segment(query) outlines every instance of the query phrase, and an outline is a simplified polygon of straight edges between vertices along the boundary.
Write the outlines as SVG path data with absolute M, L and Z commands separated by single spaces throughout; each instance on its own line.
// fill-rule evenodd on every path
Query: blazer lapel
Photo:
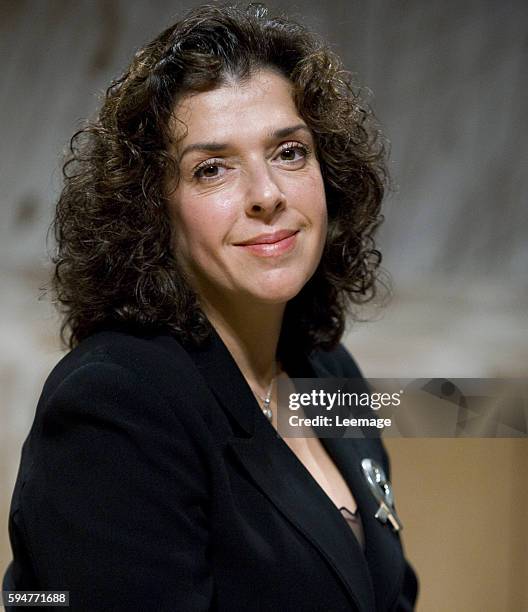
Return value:
M 255 417 L 258 412 L 258 406 L 248 385 L 233 358 L 217 333 L 214 329 L 210 337 L 201 347 L 185 347 L 208 385 L 219 402 L 232 418 L 238 427 L 238 433 L 243 436 L 252 436 L 255 429 Z
M 393 531 L 389 523 L 384 524 L 374 517 L 378 509 L 378 504 L 368 487 L 361 468 L 361 460 L 366 457 L 375 458 L 375 454 L 371 450 L 372 440 L 360 440 L 348 438 L 322 438 L 321 441 L 338 467 L 350 488 L 357 502 L 363 526 L 365 541 L 365 554 L 369 567 L 377 604 L 377 609 L 389 609 L 389 605 L 397 595 L 404 569 L 401 545 L 398 537 Z
M 263 415 L 259 415 L 255 434 L 252 438 L 232 438 L 230 445 L 241 463 L 257 485 L 283 515 L 326 560 L 344 586 L 357 610 L 374 610 L 374 595 L 371 581 L 363 553 L 355 537 L 335 506 L 295 455 L 278 435 Z
M 400 541 L 388 523 L 383 525 L 375 516 L 379 506 L 369 488 L 361 468 L 361 461 L 365 458 L 376 458 L 380 451 L 378 440 L 363 438 L 321 438 L 322 443 L 345 479 L 357 503 L 363 526 L 365 541 L 365 554 L 369 567 L 375 594 L 377 609 L 387 609 L 397 595 L 404 569 L 404 564 Z M 335 378 L 335 374 L 328 371 L 318 362 L 311 362 L 314 376 L 321 378 Z
M 218 401 L 238 425 L 238 432 L 229 440 L 229 444 L 239 461 L 255 483 L 282 514 L 325 559 L 345 588 L 358 610 L 367 611 L 375 609 L 375 600 L 373 587 L 365 557 L 353 533 L 333 503 L 264 416 L 237 365 L 215 331 L 212 338 L 201 349 L 190 349 L 190 354 Z M 341 470 L 350 460 L 340 455 L 337 464 Z

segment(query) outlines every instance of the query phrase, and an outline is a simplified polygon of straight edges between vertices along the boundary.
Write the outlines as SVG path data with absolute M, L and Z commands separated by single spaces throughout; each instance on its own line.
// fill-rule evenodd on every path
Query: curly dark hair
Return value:
M 168 216 L 165 188 L 169 174 L 178 173 L 177 162 L 170 156 L 170 117 L 178 99 L 185 94 L 213 89 L 230 78 L 245 79 L 261 67 L 277 70 L 292 83 L 297 109 L 313 133 L 326 192 L 329 226 L 323 257 L 314 275 L 295 298 L 288 302 L 278 351 L 291 342 L 308 350 L 333 347 L 343 334 L 346 316 L 352 307 L 370 300 L 376 292 L 381 253 L 374 246 L 373 235 L 382 218 L 380 208 L 387 182 L 384 143 L 372 119 L 372 113 L 338 58 L 318 36 L 286 17 L 271 17 L 263 5 L 251 5 L 246 9 L 230 6 L 206 5 L 193 10 L 137 52 L 126 72 L 109 86 L 97 118 L 74 135 L 70 144 L 70 155 L 63 167 L 64 183 L 52 227 L 57 246 L 52 286 L 55 302 L 63 314 L 61 337 L 71 348 L 95 331 L 110 324 L 140 325 L 144 328 L 167 328 L 183 341 L 201 342 L 212 330 L 171 248 L 172 225 Z

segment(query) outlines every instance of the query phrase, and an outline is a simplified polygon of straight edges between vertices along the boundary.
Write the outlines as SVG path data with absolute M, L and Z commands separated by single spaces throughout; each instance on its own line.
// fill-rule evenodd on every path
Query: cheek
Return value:
M 313 205 L 315 214 L 318 216 L 322 231 L 326 237 L 328 215 L 324 182 L 319 172 L 318 179 L 314 181 L 313 188 L 314 198 Z
M 293 197 L 301 213 L 307 218 L 311 225 L 318 226 L 323 233 L 326 233 L 327 219 L 327 210 L 324 183 L 321 174 L 317 171 L 306 177 L 303 180 L 292 186 L 290 193 Z
M 200 249 L 214 250 L 218 248 L 224 241 L 234 220 L 233 208 L 228 200 L 211 197 L 195 197 L 193 198 L 179 198 L 171 203 L 171 216 L 173 221 L 175 233 L 175 244 L 190 252 Z
M 324 182 L 319 172 L 318 176 L 314 177 L 311 183 L 310 194 L 306 197 L 309 204 L 307 215 L 312 226 L 314 241 L 314 254 L 318 264 L 322 255 L 327 236 L 328 224 L 328 215 Z

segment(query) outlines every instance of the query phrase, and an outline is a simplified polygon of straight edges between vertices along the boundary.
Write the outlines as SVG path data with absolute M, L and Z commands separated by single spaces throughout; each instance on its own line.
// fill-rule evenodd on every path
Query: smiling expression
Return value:
M 173 247 L 176 256 L 202 300 L 213 303 L 219 299 L 254 300 L 270 303 L 285 303 L 297 294 L 313 274 L 320 260 L 326 237 L 327 215 L 324 186 L 311 132 L 299 114 L 293 100 L 289 80 L 270 70 L 260 70 L 244 82 L 234 82 L 209 91 L 184 96 L 175 108 L 172 130 L 178 142 L 176 153 L 179 163 L 179 180 L 169 191 L 169 211 L 174 228 Z M 182 121 L 186 129 L 182 132 Z

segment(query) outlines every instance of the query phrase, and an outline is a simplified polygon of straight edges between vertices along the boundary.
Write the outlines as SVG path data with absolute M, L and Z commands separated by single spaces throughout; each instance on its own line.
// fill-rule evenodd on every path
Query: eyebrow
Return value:
M 185 147 L 182 152 L 179 159 L 181 160 L 187 153 L 194 151 L 206 151 L 215 152 L 224 150 L 229 147 L 229 143 L 209 142 L 203 142 L 201 143 L 197 143 L 191 144 Z M 269 135 L 273 138 L 284 138 L 302 129 L 311 135 L 311 131 L 305 123 L 300 123 L 295 125 L 281 128 L 274 131 Z

